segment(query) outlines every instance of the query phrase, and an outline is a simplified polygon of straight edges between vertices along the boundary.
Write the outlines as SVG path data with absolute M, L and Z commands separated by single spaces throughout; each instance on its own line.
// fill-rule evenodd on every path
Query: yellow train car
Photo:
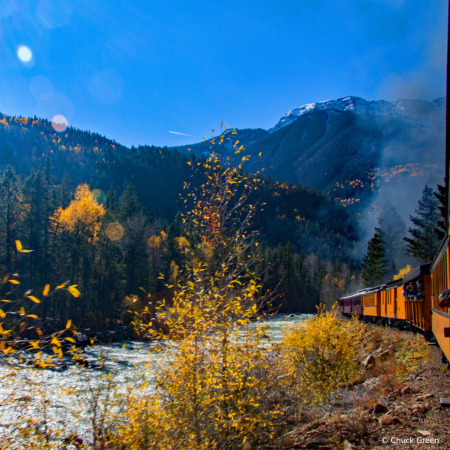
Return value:
M 443 355 L 443 362 L 447 361 L 450 365 L 450 298 L 449 294 L 450 272 L 450 256 L 448 243 L 450 234 L 450 138 L 448 125 L 449 117 L 449 102 L 446 102 L 446 117 L 447 121 L 446 132 L 445 163 L 445 198 L 443 214 L 447 224 L 447 233 L 433 262 L 430 270 L 431 272 L 432 322 L 432 329 L 434 335 Z M 450 75 L 447 68 L 447 92 L 450 85 Z M 449 59 L 449 55 L 447 55 L 447 64 Z
M 384 286 L 380 293 L 380 317 L 385 318 L 387 318 L 387 306 L 389 301 L 390 295 L 389 289 L 388 289 Z
M 424 264 L 415 269 L 403 278 L 403 284 L 406 290 L 407 294 L 405 302 L 406 316 L 406 321 L 423 332 L 431 332 L 432 328 L 431 310 L 432 306 L 431 297 L 431 285 L 430 264 Z
M 388 319 L 391 324 L 397 320 L 401 320 L 406 318 L 405 311 L 404 298 L 402 295 L 402 279 L 398 280 L 395 280 L 388 283 L 384 286 L 380 294 L 381 296 L 381 316 Z
M 447 236 L 442 243 L 439 251 L 432 265 L 431 271 L 432 323 L 432 330 L 438 344 L 446 360 L 450 362 L 450 307 L 439 306 L 439 298 L 442 292 L 449 289 L 450 269 L 449 265 L 450 259 L 448 241 Z
M 401 284 L 400 286 L 396 287 L 396 318 L 399 320 L 405 321 L 406 319 L 406 299 L 404 295 L 403 294 L 403 288 Z M 401 281 L 403 280 L 398 280 Z
M 369 289 L 363 294 L 362 298 L 363 312 L 363 317 L 370 318 L 374 321 L 380 317 L 381 311 L 381 290 L 383 286 L 379 286 L 374 288 Z

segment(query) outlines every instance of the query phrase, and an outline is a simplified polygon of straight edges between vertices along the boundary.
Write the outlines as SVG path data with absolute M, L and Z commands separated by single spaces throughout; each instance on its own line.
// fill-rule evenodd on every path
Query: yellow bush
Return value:
M 172 277 L 174 294 L 170 307 L 162 303 L 155 307 L 156 315 L 149 323 L 137 316 L 134 323 L 136 331 L 145 335 L 152 335 L 165 341 L 163 362 L 157 365 L 154 373 L 156 388 L 153 394 L 135 394 L 125 411 L 121 426 L 117 429 L 117 442 L 131 449 L 153 448 L 166 449 L 190 449 L 241 448 L 246 442 L 256 446 L 263 431 L 270 436 L 274 429 L 273 422 L 284 412 L 278 408 L 276 401 L 267 407 L 267 393 L 272 391 L 278 380 L 272 371 L 270 352 L 263 344 L 264 329 L 249 324 L 269 295 L 261 293 L 257 275 L 251 269 L 258 259 L 256 233 L 249 228 L 256 206 L 247 204 L 253 182 L 231 167 L 223 169 L 214 153 L 205 163 L 208 179 L 198 196 L 194 193 L 194 207 L 183 219 L 189 222 L 200 242 L 184 269 L 182 278 L 179 282 Z M 164 334 L 155 331 L 155 323 L 164 325 Z M 236 188 L 243 184 L 241 192 Z
M 430 348 L 427 343 L 424 337 L 417 334 L 415 340 L 407 341 L 405 346 L 400 356 L 401 361 L 404 366 L 404 373 L 406 374 L 412 371 L 422 368 L 424 362 L 430 351 Z
M 283 338 L 282 351 L 292 380 L 294 380 L 298 390 L 303 391 L 305 402 L 311 401 L 320 403 L 328 399 L 332 392 L 340 386 L 348 384 L 357 380 L 361 377 L 361 365 L 357 357 L 357 351 L 365 346 L 366 334 L 364 326 L 356 320 L 350 321 L 338 319 L 336 306 L 332 311 L 325 311 L 323 307 L 318 307 L 319 314 L 301 325 L 286 332 Z
M 256 330 L 248 330 L 245 336 L 237 330 L 223 332 L 205 339 L 201 337 L 179 341 L 177 346 L 171 348 L 171 358 L 157 369 L 155 379 L 157 389 L 154 394 L 138 396 L 131 399 L 116 440 L 131 450 L 145 448 L 172 449 L 204 449 L 221 448 L 226 445 L 232 448 L 239 448 L 246 442 L 254 443 L 262 431 L 273 432 L 273 422 L 283 411 L 267 408 L 265 402 L 274 382 L 274 377 L 269 376 L 268 365 L 265 361 L 267 351 L 260 344 L 261 333 Z

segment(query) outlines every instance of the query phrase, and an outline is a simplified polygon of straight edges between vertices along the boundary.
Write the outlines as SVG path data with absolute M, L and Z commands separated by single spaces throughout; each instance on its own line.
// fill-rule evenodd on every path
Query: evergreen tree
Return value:
M 406 232 L 406 227 L 403 221 L 391 203 L 387 201 L 384 206 L 378 219 L 379 227 L 383 234 L 385 247 L 385 254 L 386 278 L 392 279 L 392 278 L 400 269 L 406 265 L 406 244 L 402 238 Z
M 114 190 L 114 186 L 112 182 L 110 188 L 107 192 L 106 207 L 110 212 L 114 214 L 116 211 L 116 191 Z
M 11 271 L 15 269 L 15 259 L 16 255 L 14 240 L 18 238 L 19 220 L 23 206 L 22 201 L 22 195 L 19 177 L 16 174 L 12 166 L 8 165 L 4 172 L 0 178 L 0 233 L 2 236 L 2 245 L 0 257 L 7 271 Z
M 384 236 L 382 230 L 379 228 L 375 228 L 375 233 L 373 238 L 368 242 L 368 251 L 361 264 L 362 268 L 361 277 L 367 287 L 376 285 L 381 283 L 388 270 L 385 264 L 385 258 L 386 246 Z
M 140 212 L 141 210 L 141 204 L 139 203 L 138 194 L 136 188 L 132 182 L 127 184 L 126 188 L 121 196 L 119 200 L 120 216 L 122 220 L 125 220 Z
M 404 239 L 407 243 L 407 250 L 408 254 L 423 262 L 431 262 L 439 249 L 440 241 L 439 236 L 436 232 L 435 228 L 441 219 L 441 213 L 439 210 L 439 203 L 437 199 L 434 195 L 433 189 L 425 185 L 422 198 L 419 202 L 419 207 L 415 211 L 418 215 L 409 217 L 415 227 L 408 230 L 412 238 L 405 237 Z
M 119 305 L 118 303 L 125 293 L 125 281 L 124 276 L 126 269 L 124 262 L 124 258 L 118 243 L 120 238 L 108 232 L 108 226 L 115 222 L 115 218 L 109 209 L 107 209 L 102 219 L 102 223 L 98 241 L 96 248 L 96 260 L 93 269 L 92 277 L 96 286 L 93 295 L 96 301 L 93 309 L 102 311 L 99 319 L 113 319 Z M 95 324 L 99 326 L 104 324 Z
M 149 256 L 147 252 L 148 244 L 148 240 L 151 235 L 151 230 L 144 215 L 140 213 L 134 215 L 126 220 L 124 224 L 125 233 L 120 242 L 126 268 L 126 294 L 139 294 L 139 288 L 142 287 L 148 292 L 151 286 L 152 280 Z
M 67 208 L 69 205 L 72 197 L 71 190 L 71 180 L 68 174 L 64 173 L 59 191 L 58 200 L 58 206 L 59 206 L 63 209 Z
M 434 192 L 434 195 L 440 204 L 438 208 L 441 214 L 441 219 L 437 222 L 437 226 L 435 227 L 435 231 L 438 236 L 439 240 L 443 240 L 446 235 L 448 228 L 448 201 L 445 186 L 439 185 L 438 183 L 437 188 L 437 192 Z
M 52 270 L 52 256 L 50 246 L 51 224 L 49 219 L 58 206 L 57 193 L 57 189 L 55 185 L 55 178 L 53 175 L 53 169 L 50 152 L 47 153 L 44 170 L 44 177 L 43 188 L 44 196 L 42 218 L 44 222 L 44 249 L 42 253 L 41 270 L 40 272 L 41 276 L 41 282 L 48 283 L 49 277 Z M 45 310 L 47 303 L 44 304 L 44 318 L 45 316 Z
M 29 205 L 25 214 L 25 228 L 27 232 L 28 244 L 33 250 L 29 257 L 29 272 L 32 289 L 39 278 L 39 274 L 44 272 L 45 256 L 45 232 L 48 214 L 48 193 L 47 184 L 41 166 L 36 173 L 32 170 L 30 176 L 25 180 L 24 187 L 24 199 Z

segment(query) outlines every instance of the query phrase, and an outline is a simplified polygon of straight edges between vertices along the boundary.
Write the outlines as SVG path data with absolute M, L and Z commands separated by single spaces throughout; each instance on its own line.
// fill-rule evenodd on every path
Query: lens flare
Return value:
M 45 117 L 50 119 L 55 117 L 59 119 L 59 123 L 71 123 L 71 119 L 73 118 L 74 108 L 70 100 L 63 94 L 59 92 L 48 92 L 38 99 L 34 113 L 38 117 Z M 59 116 L 63 116 L 65 120 L 62 122 Z
M 31 83 L 30 81 L 29 89 L 34 98 L 38 100 L 44 100 L 49 99 L 53 91 L 53 86 L 51 82 L 44 76 L 37 76 L 32 78 Z
M 107 226 L 106 233 L 109 239 L 113 241 L 117 241 L 121 239 L 122 238 L 124 234 L 124 229 L 119 223 L 115 222 L 111 223 Z
M 54 130 L 58 132 L 62 132 L 66 130 L 68 126 L 68 121 L 63 115 L 60 114 L 56 115 L 52 118 L 51 124 Z
M 123 89 L 123 81 L 120 75 L 111 69 L 106 69 L 105 71 L 98 72 L 91 77 L 88 87 L 88 91 L 95 99 L 104 104 L 109 105 L 116 103 L 121 98 Z
M 32 52 L 29 47 L 22 45 L 18 47 L 17 54 L 18 58 L 23 62 L 27 62 L 31 61 L 32 57 Z
M 106 203 L 107 197 L 105 193 L 100 189 L 94 189 L 92 192 L 92 193 L 96 198 L 98 202 L 98 203 L 102 204 Z
M 72 14 L 74 10 L 76 1 L 71 0 L 40 0 L 37 10 L 37 15 L 45 27 L 50 29 L 66 25 L 70 22 Z

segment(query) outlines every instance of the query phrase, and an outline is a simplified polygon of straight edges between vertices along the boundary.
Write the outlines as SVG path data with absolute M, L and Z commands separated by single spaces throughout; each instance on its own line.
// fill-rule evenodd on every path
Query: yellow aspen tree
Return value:
M 73 237 L 74 243 L 74 262 L 72 272 L 72 276 L 77 282 L 79 275 L 79 268 L 81 247 L 85 243 L 94 243 L 97 239 L 101 223 L 101 219 L 105 212 L 104 206 L 99 204 L 87 184 L 81 184 L 76 188 L 75 197 L 66 209 L 58 208 L 52 218 L 53 223 L 57 225 L 59 230 L 68 232 Z

